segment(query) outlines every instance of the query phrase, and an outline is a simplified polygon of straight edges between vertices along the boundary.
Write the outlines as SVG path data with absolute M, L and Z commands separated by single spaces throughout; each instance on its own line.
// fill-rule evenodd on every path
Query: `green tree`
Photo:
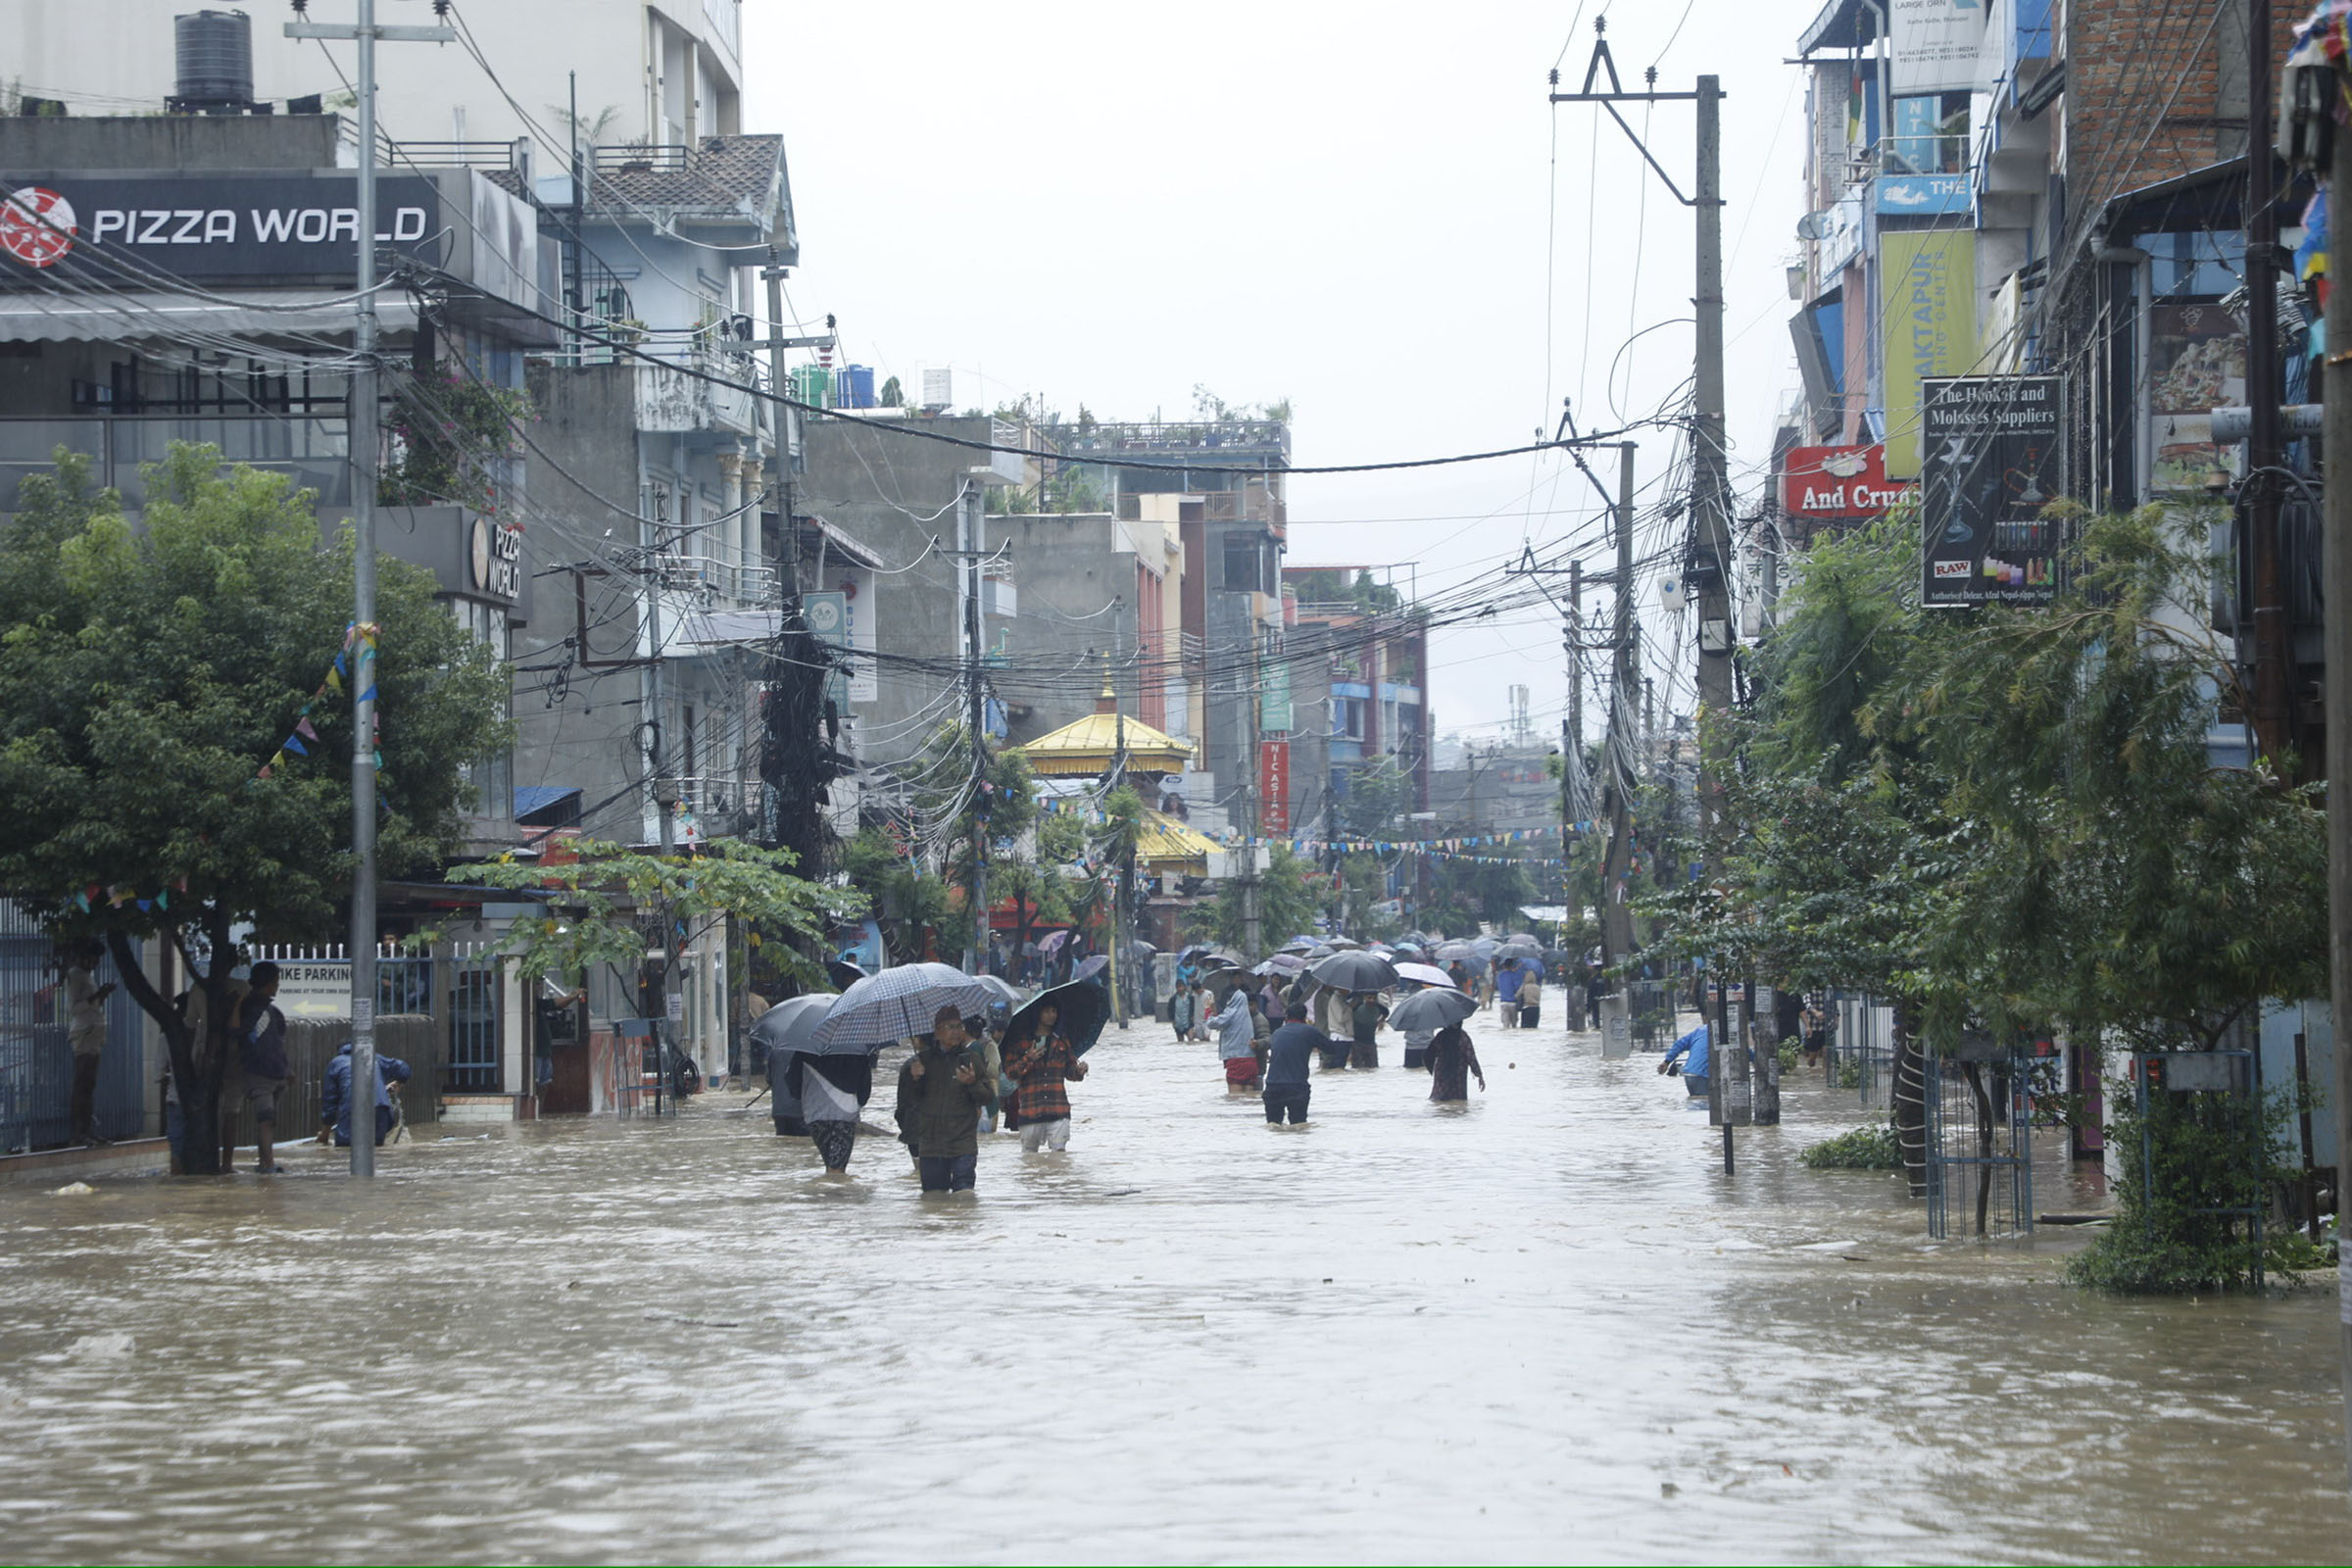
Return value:
M 788 977 L 808 987 L 822 984 L 823 971 L 794 947 L 824 935 L 835 921 L 864 913 L 865 896 L 798 877 L 790 851 L 761 849 L 739 840 L 721 840 L 700 854 L 648 855 L 616 844 L 582 840 L 569 847 L 576 859 L 518 861 L 512 857 L 450 868 L 449 878 L 506 890 L 554 894 L 548 915 L 513 922 L 504 949 L 518 955 L 517 970 L 527 982 L 547 973 L 570 979 L 604 963 L 634 976 L 666 928 L 682 929 L 689 940 L 713 923 L 733 918 L 761 933 L 766 958 Z
M 887 829 L 867 826 L 844 848 L 844 867 L 851 885 L 866 895 L 892 957 L 904 962 L 925 957 L 929 941 L 935 938 L 943 947 L 955 946 L 950 937 L 960 931 L 960 908 L 944 878 L 924 870 L 911 859 L 903 842 Z
M 1291 935 L 1311 931 L 1321 910 L 1324 877 L 1309 861 L 1295 855 L 1285 843 L 1270 846 L 1268 867 L 1257 880 L 1260 940 L 1267 949 L 1277 947 Z M 1189 939 L 1213 942 L 1242 952 L 1248 937 L 1241 885 L 1231 875 L 1219 883 L 1213 901 L 1191 911 L 1184 925 Z
M 0 538 L 0 886 L 62 935 L 95 935 L 109 943 L 124 987 L 163 1031 L 189 1127 L 213 1127 L 226 1062 L 233 927 L 248 920 L 266 934 L 317 942 L 338 928 L 351 878 L 348 701 L 322 702 L 309 716 L 318 739 L 261 779 L 345 643 L 352 597 L 352 540 L 322 550 L 311 497 L 276 475 L 222 464 L 217 448 L 177 445 L 149 470 L 143 526 L 133 527 L 113 494 L 92 487 L 87 460 L 61 452 L 54 475 L 29 475 Z M 431 870 L 459 846 L 468 765 L 510 743 L 505 668 L 435 601 L 432 574 L 385 557 L 378 563 L 379 866 L 391 877 Z M 157 936 L 208 973 L 203 1039 L 146 979 L 131 942 Z M 185 1152 L 190 1172 L 212 1172 L 219 1154 L 210 1136 L 191 1136 Z

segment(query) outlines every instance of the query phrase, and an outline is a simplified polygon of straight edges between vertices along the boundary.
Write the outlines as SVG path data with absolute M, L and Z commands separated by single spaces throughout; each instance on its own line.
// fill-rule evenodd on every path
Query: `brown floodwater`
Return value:
M 280 1178 L 102 1180 L 91 1197 L 0 1187 L 0 1559 L 28 1561 L 1337 1560 L 2344 1561 L 2350 1557 L 2331 1294 L 2123 1302 L 2069 1291 L 2058 1276 L 2079 1230 L 2020 1244 L 1934 1243 L 1892 1177 L 1804 1170 L 1795 1151 L 1861 1118 L 1849 1096 L 1793 1088 L 1784 1128 L 1745 1132 L 1730 1182 L 1701 1109 L 1642 1058 L 1613 1063 L 1554 1023 L 1532 1035 L 1477 1030 L 1492 1091 L 1457 1108 L 1429 1105 L 1425 1078 L 1395 1068 L 1318 1077 L 1309 1127 L 1277 1132 L 1225 1088 L 1212 1051 L 1144 1025 L 1096 1049 L 1068 1154 L 1024 1156 L 1010 1135 L 984 1143 L 976 1200 L 922 1200 L 898 1145 L 862 1140 L 848 1182 L 827 1181 L 808 1147 L 713 1094 L 670 1123 L 532 1123 L 390 1149 L 369 1187 L 306 1146 Z M 2095 1202 L 2045 1164 L 2040 1208 Z

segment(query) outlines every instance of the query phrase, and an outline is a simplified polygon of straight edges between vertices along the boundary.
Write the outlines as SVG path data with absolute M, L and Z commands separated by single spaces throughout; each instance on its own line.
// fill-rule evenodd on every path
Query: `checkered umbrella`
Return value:
M 859 1050 L 878 1050 L 891 1042 L 930 1032 L 940 1010 L 951 1007 L 966 1017 L 980 1016 L 996 999 L 987 986 L 948 964 L 927 962 L 890 968 L 857 982 L 844 992 L 810 1033 L 808 1049 L 817 1054 L 838 1054 Z

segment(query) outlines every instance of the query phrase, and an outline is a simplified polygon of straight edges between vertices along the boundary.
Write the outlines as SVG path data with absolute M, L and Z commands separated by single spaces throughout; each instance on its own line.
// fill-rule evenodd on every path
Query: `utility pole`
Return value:
M 1122 955 L 1128 946 L 1129 921 L 1127 905 L 1132 885 L 1133 863 L 1131 851 L 1123 850 L 1114 868 L 1115 883 L 1111 908 L 1110 974 L 1113 1014 L 1121 1031 L 1128 1028 L 1127 978 L 1123 973 Z M 1111 693 L 1114 721 L 1114 750 L 1110 783 L 1113 790 L 1123 786 L 1127 761 L 1123 694 L 1119 685 L 1125 662 L 1123 595 L 1113 597 L 1114 657 L 1106 675 L 1106 687 Z
M 2323 590 L 2331 612 L 2325 617 L 2326 761 L 2330 787 L 2328 798 L 2331 996 L 2334 1019 L 2347 1021 L 2334 1029 L 2335 1092 L 2332 1098 L 2337 1139 L 2339 1237 L 2344 1209 L 2342 1171 L 2352 1164 L 2352 482 L 2340 475 L 2326 488 L 2323 538 Z M 2325 357 L 2323 439 L 2333 453 L 2352 452 L 2352 363 L 2337 352 Z M 2352 1474 L 2352 1252 L 2339 1248 L 2339 1342 L 2348 1474 Z M 2326 309 L 2326 325 L 2330 345 L 2352 344 L 2352 287 L 2330 288 Z M 2352 192 L 2352 134 L 2338 126 L 2331 137 L 2330 189 Z M 2330 84 L 2341 92 L 2344 78 L 2339 74 Z
M 2292 623 L 2284 587 L 2278 523 L 2280 465 L 2276 267 L 2277 221 L 2274 176 L 2271 0 L 2248 0 L 2248 133 L 2245 157 L 2244 273 L 2247 289 L 2246 389 L 2249 411 L 2247 476 L 2241 491 L 2243 542 L 2251 576 L 2254 730 L 2261 754 L 2281 769 L 2294 736 Z
M 1565 865 L 1577 821 L 1581 820 L 1586 808 L 1582 751 L 1584 728 L 1582 692 L 1584 664 L 1582 643 L 1581 599 L 1583 580 L 1581 560 L 1570 561 L 1570 600 L 1564 615 L 1564 648 L 1569 710 L 1562 728 L 1562 807 L 1561 858 Z
M 1258 836 L 1259 820 L 1257 782 L 1260 768 L 1255 641 L 1257 629 L 1252 622 L 1249 647 L 1250 672 L 1242 687 L 1247 750 L 1243 760 L 1242 823 L 1246 870 L 1241 880 L 1245 955 L 1255 958 L 1262 954 L 1263 944 L 1259 905 Z
M 374 1011 L 377 989 L 377 804 L 375 688 L 377 659 L 375 512 L 379 455 L 375 242 L 376 234 L 375 168 L 377 153 L 375 49 L 377 40 L 453 42 L 455 30 L 445 25 L 376 26 L 373 0 L 357 0 L 353 25 L 295 22 L 284 24 L 286 37 L 355 40 L 359 149 L 355 184 L 357 229 L 354 365 L 346 404 L 355 541 L 352 663 L 354 704 L 351 770 L 354 872 L 348 935 L 352 973 L 351 1173 L 359 1178 L 374 1175 L 373 1100 L 375 1077 Z
M 1698 604 L 1698 666 L 1696 680 L 1701 735 L 1698 788 L 1698 823 L 1710 861 L 1719 860 L 1724 846 L 1720 742 L 1708 740 L 1707 718 L 1729 714 L 1733 696 L 1728 459 L 1726 452 L 1720 169 L 1720 77 L 1700 74 L 1692 92 L 1656 91 L 1654 68 L 1646 74 L 1643 93 L 1624 90 L 1605 38 L 1605 18 L 1595 18 L 1596 42 L 1580 92 L 1550 94 L 1550 102 L 1596 103 L 1613 119 L 1679 202 L 1695 210 L 1695 339 L 1692 517 L 1695 531 L 1685 578 L 1695 590 Z M 1696 117 L 1696 168 L 1693 194 L 1686 197 L 1620 114 L 1618 104 L 1692 101 Z M 1731 1127 L 1749 1122 L 1752 1106 L 1746 1057 L 1720 1024 L 1711 1032 L 1710 1123 L 1723 1127 L 1726 1172 L 1733 1162 Z M 1719 963 L 1714 970 L 1719 996 L 1728 995 L 1728 979 Z
M 1628 755 L 1631 748 L 1634 616 L 1633 582 L 1634 443 L 1619 443 L 1620 454 L 1616 514 L 1616 617 L 1612 645 L 1610 707 L 1605 767 L 1611 806 L 1609 833 L 1602 881 L 1603 963 L 1613 965 L 1629 957 L 1635 946 L 1627 890 L 1632 857 L 1632 771 Z
M 972 948 L 967 955 L 966 971 L 975 975 L 984 972 L 989 949 L 989 912 L 987 883 L 989 758 L 986 745 L 984 691 L 981 674 L 982 632 L 980 561 L 984 536 L 980 484 L 967 477 L 959 509 L 960 559 L 965 590 L 963 600 L 970 738 L 973 773 L 972 831 L 973 867 L 969 897 L 974 919 Z

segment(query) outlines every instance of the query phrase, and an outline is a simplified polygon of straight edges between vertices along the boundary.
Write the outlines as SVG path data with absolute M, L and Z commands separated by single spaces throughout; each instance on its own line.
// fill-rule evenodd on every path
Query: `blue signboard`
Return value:
M 1972 205 L 1971 181 L 1967 174 L 1885 175 L 1874 180 L 1874 209 L 1881 216 L 1938 216 L 1970 213 Z

